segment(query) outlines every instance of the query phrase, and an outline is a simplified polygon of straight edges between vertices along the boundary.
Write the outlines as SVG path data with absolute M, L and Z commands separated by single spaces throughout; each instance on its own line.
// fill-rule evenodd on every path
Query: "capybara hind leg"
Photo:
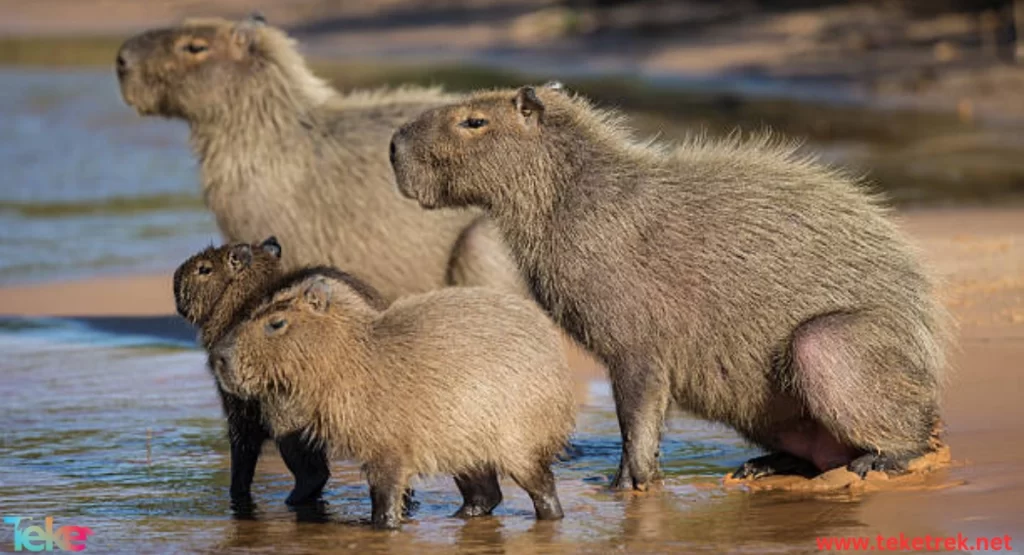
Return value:
M 302 437 L 302 431 L 297 431 L 280 438 L 277 443 L 283 460 L 295 479 L 295 487 L 286 500 L 287 504 L 293 506 L 314 503 L 319 499 L 326 484 L 330 477 L 330 466 L 325 450 L 318 446 L 312 445 Z
M 648 374 L 612 375 L 613 391 L 623 444 L 619 470 L 611 484 L 611 488 L 632 488 L 641 491 L 647 490 L 650 484 L 661 477 L 659 464 L 661 431 L 669 400 L 669 387 L 654 376 Z
M 869 471 L 875 471 L 884 472 L 890 474 L 900 474 L 906 472 L 909 461 L 924 453 L 910 453 L 898 455 L 894 455 L 881 453 L 869 453 L 861 455 L 849 463 L 848 469 L 853 472 L 864 478 Z
M 221 392 L 223 405 L 228 421 L 228 432 L 231 460 L 231 476 L 230 493 L 232 501 L 244 505 L 251 501 L 250 496 L 251 486 L 263 443 L 270 437 L 263 424 L 259 403 L 255 401 L 246 401 L 234 396 Z
M 816 440 L 819 451 L 837 451 L 836 444 L 849 449 L 847 460 L 838 462 L 844 465 L 861 453 L 877 453 L 892 457 L 926 450 L 935 418 L 938 391 L 933 360 L 923 335 L 901 331 L 900 321 L 894 316 L 867 312 L 850 314 L 844 313 L 821 316 L 804 323 L 794 332 L 791 347 L 790 382 L 795 394 L 803 400 L 808 419 L 820 425 Z M 821 466 L 835 463 L 818 452 Z
M 496 472 L 492 470 L 483 470 L 454 476 L 455 482 L 464 499 L 464 503 L 454 516 L 464 518 L 488 515 L 502 502 L 502 495 Z
M 403 506 L 405 497 L 408 475 L 402 468 L 400 464 L 393 463 L 375 464 L 368 463 L 364 468 L 368 479 L 371 499 L 372 511 L 371 522 L 374 527 L 380 529 L 397 529 L 401 524 L 404 510 Z
M 485 216 L 481 216 L 463 230 L 452 249 L 445 278 L 446 285 L 465 286 L 482 286 L 527 297 L 529 292 L 503 239 L 491 220 Z
M 812 477 L 818 473 L 818 469 L 809 461 L 785 452 L 776 452 L 751 459 L 742 464 L 731 476 L 735 479 L 754 479 L 778 474 L 797 475 Z
M 548 464 L 539 463 L 531 469 L 510 473 L 513 480 L 527 492 L 533 503 L 537 520 L 558 520 L 563 518 L 564 514 L 557 494 L 554 476 Z

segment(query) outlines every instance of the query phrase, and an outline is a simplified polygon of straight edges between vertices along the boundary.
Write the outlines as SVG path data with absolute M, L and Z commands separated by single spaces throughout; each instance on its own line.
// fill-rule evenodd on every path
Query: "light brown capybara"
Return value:
M 498 234 L 478 210 L 425 211 L 396 192 L 387 156 L 388 141 L 398 125 L 429 107 L 454 99 L 437 88 L 407 88 L 339 93 L 312 72 L 291 38 L 259 17 L 244 20 L 192 19 L 171 27 L 151 30 L 128 39 L 119 50 L 116 66 L 123 98 L 140 113 L 187 121 L 193 149 L 199 161 L 203 196 L 225 238 L 233 242 L 255 242 L 273 233 L 288 247 L 282 259 L 286 270 L 326 263 L 345 268 L 374 286 L 390 301 L 402 294 L 427 291 L 443 286 L 447 276 L 455 285 L 487 285 L 526 292 Z
M 674 147 L 633 138 L 620 115 L 597 109 L 583 97 L 541 87 L 479 93 L 445 107 L 432 109 L 400 128 L 392 140 L 391 155 L 400 191 L 428 207 L 483 206 L 501 230 L 535 298 L 563 328 L 598 356 L 609 368 L 623 441 L 622 463 L 613 484 L 643 489 L 659 476 L 659 440 L 670 399 L 699 416 L 728 424 L 771 454 L 744 463 L 735 475 L 750 476 L 797 470 L 815 472 L 846 465 L 863 476 L 869 469 L 897 471 L 928 446 L 943 381 L 948 319 L 919 260 L 876 197 L 854 178 L 793 153 L 794 149 L 771 140 L 693 140 Z
M 568 366 L 556 328 L 532 301 L 488 288 L 449 288 L 399 299 L 383 312 L 372 306 L 347 283 L 317 275 L 278 292 L 214 347 L 213 366 L 222 387 L 237 396 L 260 401 L 267 423 L 277 437 L 302 430 L 303 437 L 326 446 L 331 454 L 360 462 L 370 485 L 373 525 L 390 529 L 400 525 L 403 504 L 402 493 L 414 475 L 452 474 L 465 500 L 457 516 L 488 515 L 502 499 L 497 476 L 508 475 L 530 494 L 538 520 L 563 517 L 550 464 L 566 444 L 573 427 L 575 409 Z

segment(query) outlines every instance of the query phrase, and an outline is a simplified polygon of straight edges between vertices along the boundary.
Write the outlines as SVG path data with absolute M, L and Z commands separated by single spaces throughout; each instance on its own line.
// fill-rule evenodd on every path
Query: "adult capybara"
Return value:
M 199 160 L 203 197 L 228 241 L 253 242 L 274 233 L 289 247 L 283 258 L 285 269 L 327 263 L 348 269 L 380 290 L 390 300 L 402 294 L 431 290 L 444 285 L 446 275 L 464 285 L 511 284 L 525 291 L 496 231 L 486 223 L 468 227 L 482 217 L 479 210 L 425 211 L 396 192 L 387 156 L 388 140 L 398 125 L 426 109 L 454 98 L 437 89 L 409 88 L 340 94 L 313 73 L 286 33 L 267 24 L 259 17 L 236 22 L 218 19 L 190 19 L 178 26 L 148 31 L 126 40 L 117 56 L 117 71 L 124 100 L 141 114 L 180 119 L 190 124 L 191 145 Z
M 207 350 L 277 287 L 284 287 L 313 275 L 329 275 L 336 279 L 349 280 L 357 286 L 357 291 L 380 309 L 387 304 L 373 289 L 348 275 L 331 268 L 312 267 L 285 274 L 281 262 L 282 248 L 274 236 L 258 244 L 237 243 L 204 249 L 181 264 L 174 274 L 174 297 L 179 314 L 199 329 L 199 342 Z M 231 498 L 242 507 L 247 506 L 256 466 L 264 441 L 271 438 L 258 401 L 244 400 L 217 387 L 227 421 L 231 458 Z M 295 487 L 285 502 L 294 505 L 315 501 L 320 495 L 330 475 L 328 460 L 322 449 L 303 440 L 300 433 L 278 437 L 278 445 L 282 458 L 295 478 Z
M 395 133 L 391 149 L 399 188 L 426 206 L 483 206 L 500 228 L 534 296 L 560 324 L 608 365 L 623 439 L 623 457 L 615 483 L 643 489 L 658 476 L 659 438 L 670 398 L 701 417 L 726 423 L 773 454 L 747 462 L 737 474 L 758 476 L 809 461 L 818 471 L 844 465 L 863 475 L 870 469 L 898 469 L 905 460 L 925 450 L 936 415 L 944 361 L 946 317 L 916 256 L 876 200 L 858 182 L 767 139 L 715 141 L 702 138 L 674 147 L 634 140 L 617 115 L 596 109 L 581 97 L 550 90 L 527 88 L 480 93 L 447 107 L 430 110 Z
M 566 443 L 573 427 L 575 409 L 568 366 L 556 328 L 536 305 L 523 297 L 485 288 L 449 288 L 399 299 L 384 311 L 374 308 L 347 283 L 318 275 L 277 292 L 214 347 L 214 370 L 223 388 L 244 398 L 259 400 L 275 437 L 302 431 L 305 438 L 325 445 L 332 454 L 360 461 L 370 486 L 373 525 L 390 529 L 400 525 L 403 491 L 413 476 L 436 474 L 453 474 L 465 501 L 457 516 L 487 515 L 502 501 L 497 475 L 507 474 L 530 494 L 538 520 L 562 518 L 550 465 Z

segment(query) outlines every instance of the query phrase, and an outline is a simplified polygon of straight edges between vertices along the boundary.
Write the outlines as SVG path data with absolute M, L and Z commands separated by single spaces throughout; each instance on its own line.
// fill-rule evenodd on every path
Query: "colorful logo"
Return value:
M 52 551 L 56 549 L 66 551 L 82 551 L 86 549 L 86 542 L 88 537 L 94 533 L 90 528 L 82 526 L 62 526 L 54 530 L 53 516 L 44 517 L 45 526 L 34 525 L 29 526 L 27 521 L 33 521 L 32 517 L 4 516 L 4 523 L 14 525 L 14 551 L 19 552 L 24 550 L 29 552 Z

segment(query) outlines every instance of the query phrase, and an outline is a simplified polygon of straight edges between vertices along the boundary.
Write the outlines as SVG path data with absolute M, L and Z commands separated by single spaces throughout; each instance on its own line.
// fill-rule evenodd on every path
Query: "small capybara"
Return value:
M 485 288 L 449 288 L 399 299 L 383 312 L 371 305 L 347 283 L 322 276 L 314 276 L 279 291 L 213 347 L 213 370 L 224 389 L 245 399 L 259 400 L 274 436 L 286 436 L 301 430 L 304 438 L 326 446 L 331 454 L 360 462 L 370 485 L 373 526 L 392 529 L 400 524 L 403 503 L 402 492 L 416 475 L 452 474 L 465 502 L 455 516 L 487 515 L 502 501 L 497 475 L 510 475 L 531 497 L 538 520 L 563 517 L 550 464 L 566 444 L 573 427 L 575 409 L 568 366 L 557 329 L 535 304 L 520 296 Z
M 869 469 L 900 470 L 908 458 L 925 451 L 936 416 L 943 374 L 948 320 L 916 255 L 877 199 L 856 181 L 769 139 L 692 140 L 676 147 L 635 140 L 618 115 L 597 109 L 582 97 L 540 87 L 477 93 L 460 102 L 427 112 L 398 130 L 390 149 L 400 191 L 428 207 L 483 206 L 501 230 L 535 298 L 563 327 L 608 366 L 623 440 L 622 463 L 613 484 L 643 489 L 659 475 L 659 440 L 669 399 L 699 416 L 728 424 L 772 454 L 747 462 L 736 475 L 753 476 L 797 468 L 819 471 L 845 465 L 863 476 Z
M 182 317 L 199 328 L 199 342 L 207 350 L 276 287 L 286 287 L 293 281 L 304 279 L 311 275 L 330 275 L 336 279 L 352 281 L 358 291 L 377 307 L 386 307 L 386 301 L 373 289 L 348 275 L 328 267 L 305 268 L 285 275 L 280 261 L 282 248 L 274 236 L 258 244 L 237 243 L 208 248 L 187 259 L 174 273 L 174 294 L 177 310 Z M 258 402 L 231 395 L 218 386 L 218 390 L 226 416 L 231 454 L 231 498 L 243 508 L 249 503 L 251 485 L 263 442 L 271 437 Z M 292 505 L 310 503 L 319 497 L 330 475 L 328 460 L 321 447 L 307 444 L 298 433 L 277 438 L 281 457 L 295 477 L 295 487 L 285 502 Z
M 397 193 L 387 155 L 388 140 L 398 125 L 426 109 L 454 99 L 438 89 L 413 87 L 341 94 L 314 75 L 288 35 L 257 17 L 244 20 L 194 19 L 172 27 L 151 30 L 128 39 L 120 48 L 115 66 L 125 101 L 139 113 L 183 120 L 189 124 L 191 144 L 199 162 L 203 196 L 227 241 L 255 242 L 273 233 L 288 247 L 283 259 L 286 271 L 309 265 L 330 264 L 347 269 L 372 284 L 390 300 L 400 295 L 436 289 L 452 278 L 455 285 L 513 286 L 513 290 L 526 291 L 498 233 L 477 210 L 426 211 Z

